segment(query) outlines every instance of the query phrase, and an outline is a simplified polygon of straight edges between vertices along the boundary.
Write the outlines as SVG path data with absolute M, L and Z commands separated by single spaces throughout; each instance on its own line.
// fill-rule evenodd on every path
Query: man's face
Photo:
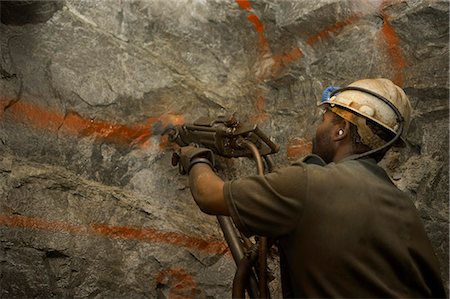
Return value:
M 320 107 L 322 110 L 322 120 L 316 130 L 316 134 L 312 142 L 313 146 L 312 153 L 317 155 L 321 157 L 326 163 L 332 162 L 334 157 L 335 153 L 334 145 L 332 141 L 332 129 L 334 126 L 334 113 L 329 110 L 327 106 Z

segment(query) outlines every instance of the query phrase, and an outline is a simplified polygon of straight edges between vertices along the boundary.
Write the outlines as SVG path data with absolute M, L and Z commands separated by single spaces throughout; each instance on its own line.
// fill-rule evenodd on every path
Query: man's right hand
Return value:
M 173 153 L 172 160 L 172 165 L 174 166 L 178 165 L 180 174 L 188 174 L 193 165 L 199 163 L 203 163 L 208 164 L 212 169 L 215 163 L 214 156 L 213 152 L 206 148 L 197 147 L 189 145 L 182 147 Z

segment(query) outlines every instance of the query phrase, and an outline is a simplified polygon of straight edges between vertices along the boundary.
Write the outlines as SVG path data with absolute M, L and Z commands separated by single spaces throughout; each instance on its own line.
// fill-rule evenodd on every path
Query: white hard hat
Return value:
M 329 97 L 323 98 L 320 104 L 329 104 L 333 107 L 339 107 L 370 120 L 396 135 L 399 128 L 399 120 L 397 115 L 391 106 L 392 104 L 398 111 L 403 119 L 403 131 L 400 137 L 403 142 L 410 123 L 412 107 L 408 98 L 403 90 L 388 79 L 379 78 L 377 79 L 365 79 L 356 81 L 352 83 L 346 88 L 334 90 Z M 361 122 L 357 122 L 358 132 L 362 131 L 363 135 L 367 135 L 368 130 L 363 128 Z M 379 146 L 379 142 L 371 142 L 376 144 L 366 144 L 372 147 Z M 368 140 L 373 138 L 369 136 L 361 136 L 364 141 L 364 137 Z M 390 105 L 380 98 L 387 100 L 391 105 Z M 351 118 L 347 120 L 352 122 Z

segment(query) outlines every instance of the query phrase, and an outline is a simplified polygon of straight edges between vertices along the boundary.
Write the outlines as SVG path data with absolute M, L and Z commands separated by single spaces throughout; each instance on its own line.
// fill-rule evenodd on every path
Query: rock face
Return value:
M 2 297 L 130 297 L 135 298 L 230 297 L 234 266 L 214 217 L 202 214 L 191 199 L 186 179 L 170 166 L 171 149 L 162 133 L 170 125 L 193 121 L 199 117 L 233 114 L 239 119 L 257 124 L 282 147 L 274 159 L 278 165 L 285 165 L 311 150 L 310 140 L 318 119 L 315 106 L 324 88 L 330 85 L 344 86 L 360 78 L 387 77 L 404 88 L 414 108 L 407 148 L 390 151 L 382 163 L 401 190 L 410 194 L 424 222 L 441 264 L 443 278 L 448 285 L 448 212 L 449 164 L 448 1 L 355 1 L 329 0 L 311 1 L 181 0 L 113 1 L 67 0 L 63 1 L 39 1 L 1 2 L 0 47 L 0 293 Z M 237 159 L 229 163 L 231 176 L 255 172 L 253 164 Z

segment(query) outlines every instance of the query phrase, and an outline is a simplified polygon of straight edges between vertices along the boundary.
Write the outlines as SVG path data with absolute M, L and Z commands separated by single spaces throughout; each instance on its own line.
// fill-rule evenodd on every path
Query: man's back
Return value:
M 308 165 L 307 178 L 307 193 L 302 210 L 302 214 L 293 232 L 280 240 L 282 249 L 292 267 L 289 272 L 296 283 L 292 286 L 296 295 L 314 297 L 445 297 L 439 273 L 439 266 L 414 205 L 408 197 L 393 185 L 383 169 L 370 160 L 354 161 L 350 160 L 336 164 L 332 163 L 324 167 Z

